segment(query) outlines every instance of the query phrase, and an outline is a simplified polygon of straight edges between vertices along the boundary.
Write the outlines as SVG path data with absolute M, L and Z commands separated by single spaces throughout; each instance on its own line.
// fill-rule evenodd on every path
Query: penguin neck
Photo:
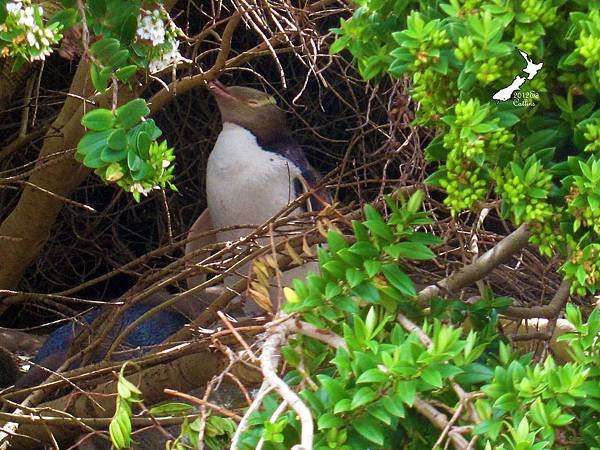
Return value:
M 240 127 L 251 133 L 256 139 L 259 146 L 266 151 L 277 153 L 279 153 L 278 149 L 286 145 L 294 142 L 290 132 L 285 123 L 284 124 L 268 123 L 262 123 L 249 125 L 245 124 L 241 124 L 234 122 L 227 121 L 223 123 L 223 131 L 230 130 L 236 127 Z

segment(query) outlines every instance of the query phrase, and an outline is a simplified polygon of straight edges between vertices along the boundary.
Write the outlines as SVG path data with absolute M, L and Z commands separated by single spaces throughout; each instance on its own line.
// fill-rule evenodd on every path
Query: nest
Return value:
M 220 78 L 224 83 L 258 87 L 275 94 L 281 107 L 289 111 L 289 122 L 311 163 L 323 174 L 330 174 L 326 181 L 336 200 L 354 210 L 384 194 L 399 188 L 424 187 L 424 180 L 436 167 L 424 160 L 423 150 L 432 136 L 431 131 L 411 127 L 415 107 L 408 94 L 408 82 L 384 79 L 375 84 L 362 81 L 347 54 L 329 56 L 327 48 L 334 38 L 329 29 L 351 14 L 344 2 L 321 1 L 307 9 L 293 9 L 283 0 L 271 0 L 267 9 L 250 0 L 239 0 L 231 2 L 179 2 L 172 15 L 189 38 L 205 33 L 203 40 L 182 46 L 184 56 L 197 60 L 198 66 L 181 69 L 177 76 L 184 76 L 208 69 L 214 63 L 219 45 L 210 26 L 229 16 L 234 9 L 246 11 L 244 22 L 235 32 L 231 50 L 235 55 L 275 37 L 279 45 L 270 45 L 263 55 L 226 70 Z M 221 124 L 216 106 L 207 89 L 199 88 L 174 98 L 155 118 L 170 146 L 176 147 L 176 184 L 180 192 L 154 192 L 137 205 L 128 194 L 92 175 L 75 193 L 72 204 L 64 205 L 48 243 L 21 282 L 20 291 L 39 293 L 58 293 L 83 299 L 107 301 L 118 297 L 142 280 L 156 280 L 177 270 L 173 263 L 184 254 L 182 242 L 190 226 L 205 207 L 204 177 L 207 159 Z M 469 212 L 452 219 L 442 203 L 443 193 L 431 191 L 425 205 L 438 220 L 428 229 L 444 239 L 436 262 L 409 266 L 417 284 L 426 285 L 441 279 L 493 246 L 514 228 L 499 218 L 493 207 L 485 217 Z M 528 248 L 498 269 L 486 281 L 495 294 L 512 296 L 525 305 L 543 304 L 559 286 L 558 261 L 542 259 L 533 248 Z M 58 111 L 76 64 L 55 55 L 45 64 L 39 88 L 27 104 L 37 109 L 36 127 L 43 127 Z M 86 306 L 35 296 L 4 318 L 4 325 L 19 326 L 43 323 L 58 316 L 67 317 Z M 25 149 L 0 158 L 0 171 L 4 174 L 24 173 L 30 169 L 41 144 L 38 138 Z M 18 200 L 18 190 L 0 190 L 0 218 L 6 217 Z M 7 122 L 2 133 L 6 144 L 13 139 L 21 123 L 13 115 L 24 107 L 23 98 L 14 104 L 12 121 Z M 161 84 L 153 82 L 149 91 L 161 89 Z M 98 212 L 92 213 L 79 205 L 88 205 Z

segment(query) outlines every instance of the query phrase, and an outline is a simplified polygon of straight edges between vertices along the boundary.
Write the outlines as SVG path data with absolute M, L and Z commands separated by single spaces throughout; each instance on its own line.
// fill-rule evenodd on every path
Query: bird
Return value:
M 523 71 L 528 75 L 527 79 L 529 80 L 533 79 L 538 72 L 543 66 L 543 62 L 537 63 L 539 64 L 534 64 L 527 53 L 519 49 L 518 50 L 521 55 L 526 61 L 527 65 Z
M 310 210 L 319 211 L 329 200 L 326 191 L 318 188 L 321 177 L 317 170 L 309 163 L 302 149 L 293 137 L 287 123 L 285 112 L 278 107 L 274 97 L 260 90 L 242 86 L 226 86 L 218 81 L 211 81 L 208 86 L 215 99 L 221 115 L 222 128 L 208 159 L 206 175 L 207 208 L 192 227 L 191 237 L 210 227 L 219 230 L 215 238 L 222 242 L 234 242 L 247 235 L 249 231 L 245 229 L 222 230 L 225 228 L 243 224 L 262 224 L 275 215 L 308 190 L 314 192 L 308 201 L 297 208 L 292 214 Z M 292 278 L 301 277 L 311 270 L 316 271 L 315 265 L 310 264 L 305 267 L 296 268 L 285 272 L 282 281 L 285 286 Z M 262 245 L 269 245 L 269 236 L 258 240 Z M 228 277 L 225 284 L 232 285 L 235 277 Z M 258 312 L 251 307 L 251 313 Z

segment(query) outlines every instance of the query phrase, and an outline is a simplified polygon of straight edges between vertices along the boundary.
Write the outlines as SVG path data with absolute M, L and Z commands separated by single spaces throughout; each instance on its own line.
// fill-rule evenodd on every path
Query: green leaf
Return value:
M 107 146 L 102 149 L 100 156 L 103 162 L 116 162 L 121 161 L 127 158 L 128 152 L 127 147 L 120 150 L 114 150 Z
M 325 429 L 336 428 L 340 427 L 345 424 L 342 418 L 338 417 L 331 413 L 325 413 L 319 417 L 318 422 L 318 429 L 320 430 Z
M 127 163 L 130 170 L 134 171 L 138 170 L 141 166 L 142 162 L 143 162 L 136 152 L 132 150 L 129 150 L 127 156 Z
M 392 418 L 388 412 L 384 408 L 381 401 L 375 404 L 371 405 L 368 409 L 368 413 L 386 425 L 390 426 L 392 423 Z
M 405 417 L 405 409 L 402 401 L 397 401 L 390 396 L 382 397 L 382 403 L 387 412 L 396 417 L 402 418 Z
M 96 131 L 102 131 L 110 129 L 114 125 L 115 119 L 111 111 L 107 109 L 99 108 L 91 111 L 87 113 L 83 116 L 81 120 L 81 124 L 87 128 Z
M 133 127 L 140 122 L 141 118 L 149 114 L 150 110 L 147 105 L 145 99 L 135 99 L 116 109 L 115 113 L 117 126 L 118 125 L 126 129 Z
M 361 374 L 356 381 L 357 384 L 368 383 L 380 383 L 388 381 L 388 375 L 384 374 L 379 368 L 374 368 L 366 371 Z
M 101 17 L 105 15 L 106 11 L 106 0 L 88 0 L 87 3 L 90 12 L 92 16 L 97 17 Z
M 121 49 L 112 55 L 106 64 L 114 69 L 124 67 L 129 58 L 129 51 L 126 49 Z
M 377 420 L 367 415 L 361 417 L 356 420 L 352 421 L 352 427 L 361 435 L 366 439 L 375 444 L 379 446 L 383 446 L 384 442 L 384 436 L 380 425 Z
M 110 59 L 120 48 L 120 43 L 117 39 L 111 38 L 104 38 L 99 41 L 95 42 L 92 46 L 90 46 L 89 50 L 92 55 L 97 57 L 104 63 Z
M 380 252 L 378 250 L 374 245 L 369 242 L 365 241 L 360 241 L 355 243 L 350 247 L 350 251 L 359 255 L 367 258 L 371 258 L 379 256 Z
M 97 91 L 102 92 L 106 90 L 108 86 L 108 82 L 110 77 L 104 73 L 93 63 L 90 69 L 90 76 L 94 87 Z
M 339 233 L 335 231 L 331 230 L 327 234 L 327 242 L 329 249 L 332 253 L 336 253 L 340 250 L 349 247 L 344 237 Z
M 103 131 L 92 131 L 87 133 L 79 142 L 77 147 L 78 151 L 81 155 L 85 155 L 89 153 L 95 153 L 100 151 L 107 146 L 107 141 L 109 136 L 112 132 L 112 130 L 107 130 Z
M 161 405 L 155 406 L 149 409 L 150 414 L 157 416 L 171 416 L 180 415 L 189 412 L 195 408 L 188 403 L 178 402 L 170 402 Z
M 382 220 L 368 220 L 363 223 L 373 234 L 387 241 L 391 241 L 393 237 L 393 233 L 390 227 Z
M 345 35 L 335 40 L 329 48 L 329 53 L 332 54 L 336 54 L 338 53 L 347 47 L 350 42 L 351 36 L 347 35 Z
M 132 178 L 137 181 L 142 180 L 148 177 L 152 172 L 152 166 L 146 162 L 142 160 L 140 166 L 136 169 L 132 170 Z
M 385 247 L 384 250 L 386 253 L 394 258 L 406 258 L 416 260 L 430 260 L 435 258 L 435 254 L 426 246 L 422 244 L 411 242 L 402 242 Z
M 368 302 L 376 303 L 380 300 L 380 296 L 379 292 L 372 283 L 368 282 L 364 282 L 359 285 L 353 288 L 353 293 L 360 298 Z
M 443 382 L 441 374 L 436 370 L 431 367 L 427 367 L 422 373 L 422 379 L 429 384 L 435 387 L 435 388 L 439 388 L 443 387 Z
M 120 81 L 125 82 L 129 81 L 136 73 L 138 69 L 137 65 L 133 64 L 131 65 L 123 66 L 116 70 L 115 75 Z
M 351 409 L 353 410 L 373 401 L 378 397 L 377 392 L 370 388 L 365 386 L 360 388 L 353 396 L 351 404 Z
M 339 401 L 335 404 L 334 409 L 334 413 L 337 414 L 344 412 L 350 411 L 351 409 L 351 400 L 346 398 Z
M 368 276 L 368 277 L 372 278 L 378 274 L 379 274 L 382 265 L 380 261 L 374 260 L 368 260 L 364 262 L 364 264 L 365 270 Z
M 121 128 L 116 128 L 109 137 L 107 143 L 110 148 L 116 150 L 121 150 L 125 148 L 127 144 L 127 136 L 125 131 Z
M 364 273 L 354 268 L 346 268 L 345 278 L 350 288 L 354 288 L 364 281 L 366 277 Z
M 408 275 L 402 271 L 400 269 L 397 264 L 387 264 L 382 267 L 382 270 L 388 282 L 397 289 L 403 294 L 411 297 L 416 295 L 416 291 L 414 285 L 412 281 Z
M 145 159 L 149 158 L 149 150 L 152 142 L 150 136 L 146 132 L 142 131 L 137 134 L 136 145 L 137 149 L 141 157 Z
M 56 23 L 60 23 L 64 29 L 68 29 L 72 27 L 77 23 L 79 19 L 77 11 L 75 8 L 67 8 L 57 12 L 48 20 L 48 24 Z

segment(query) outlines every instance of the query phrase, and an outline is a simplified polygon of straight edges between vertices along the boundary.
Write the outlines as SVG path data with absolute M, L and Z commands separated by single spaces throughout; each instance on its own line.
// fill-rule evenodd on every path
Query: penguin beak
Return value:
M 216 80 L 208 82 L 208 86 L 209 90 L 217 97 L 234 98 L 234 97 L 229 91 L 225 85 L 217 80 Z

